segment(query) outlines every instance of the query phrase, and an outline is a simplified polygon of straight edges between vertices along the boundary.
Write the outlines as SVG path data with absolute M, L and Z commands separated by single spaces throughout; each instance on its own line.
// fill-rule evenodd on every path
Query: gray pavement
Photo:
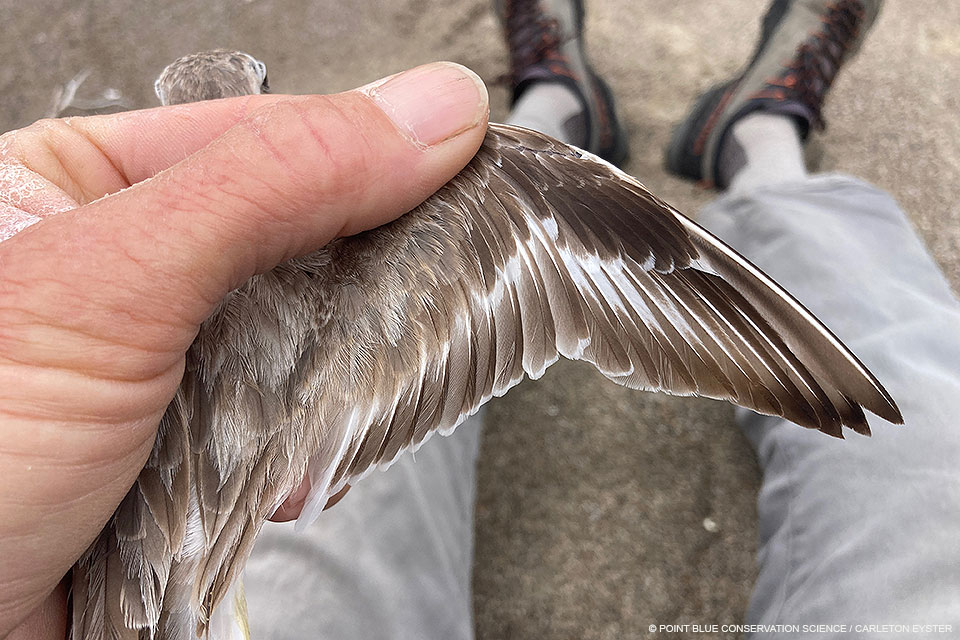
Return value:
M 492 407 L 481 461 L 475 582 L 478 638 L 649 638 L 648 625 L 678 623 L 720 624 L 742 622 L 754 569 L 757 466 L 726 405 L 706 400 L 681 400 L 631 392 L 608 383 L 586 367 L 563 362 L 536 383 L 526 382 Z M 422 62 L 447 58 L 470 66 L 491 83 L 507 68 L 497 23 L 484 0 L 319 1 L 285 0 L 137 2 L 133 0 L 88 0 L 73 2 L 0 0 L 0 131 L 23 126 L 48 113 L 59 89 L 84 69 L 92 72 L 76 94 L 82 101 L 116 88 L 130 107 L 153 106 L 152 81 L 165 64 L 183 53 L 220 46 L 245 49 L 267 62 L 274 91 L 296 93 L 340 91 Z M 810 149 L 821 168 L 855 173 L 892 192 L 907 210 L 956 291 L 960 281 L 960 95 L 955 76 L 960 64 L 960 2 L 889 2 L 859 56 L 841 74 L 825 111 L 830 129 Z M 662 151 L 672 128 L 697 92 L 733 72 L 751 51 L 765 0 L 606 0 L 587 7 L 587 46 L 615 91 L 633 142 L 629 171 L 681 210 L 694 213 L 711 195 L 665 174 L 661 168 Z M 506 114 L 506 90 L 492 89 L 494 120 Z

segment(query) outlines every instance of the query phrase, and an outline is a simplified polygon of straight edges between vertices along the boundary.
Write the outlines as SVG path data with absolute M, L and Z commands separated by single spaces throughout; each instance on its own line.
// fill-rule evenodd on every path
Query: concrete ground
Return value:
M 674 623 L 734 623 L 742 621 L 754 572 L 757 467 L 728 406 L 710 401 L 680 400 L 631 392 L 608 383 L 586 367 L 561 362 L 538 383 L 526 383 L 492 406 L 481 463 L 475 581 L 478 638 L 600 638 L 649 637 L 648 625 Z M 152 81 L 165 64 L 181 54 L 219 46 L 241 48 L 267 61 L 274 90 L 295 93 L 340 91 L 422 62 L 446 58 L 471 66 L 491 84 L 507 68 L 503 43 L 487 0 L 386 0 L 365 2 L 282 0 L 140 2 L 135 0 L 0 0 L 0 131 L 23 126 L 48 113 L 58 91 L 80 71 L 91 71 L 76 97 L 84 101 L 116 88 L 130 107 L 153 106 Z M 909 214 L 956 289 L 960 282 L 960 94 L 955 76 L 960 64 L 960 2 L 890 2 L 860 54 L 839 76 L 826 110 L 829 128 L 813 147 L 822 168 L 858 174 L 895 194 Z M 628 170 L 681 210 L 693 213 L 712 195 L 664 174 L 660 160 L 672 126 L 699 91 L 732 73 L 749 54 L 766 0 L 606 0 L 587 7 L 587 41 L 597 65 L 613 86 L 631 136 L 633 155 Z M 505 116 L 507 91 L 496 87 L 492 92 L 494 120 Z

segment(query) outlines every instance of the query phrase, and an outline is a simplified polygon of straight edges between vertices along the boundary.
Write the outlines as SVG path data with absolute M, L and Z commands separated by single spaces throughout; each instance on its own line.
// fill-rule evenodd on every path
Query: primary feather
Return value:
M 526 375 L 536 378 L 560 356 L 592 362 L 607 378 L 632 388 L 720 398 L 840 437 L 842 425 L 869 434 L 863 407 L 894 423 L 902 421 L 895 403 L 860 361 L 790 295 L 726 245 L 647 191 L 638 181 L 592 155 L 523 128 L 492 124 L 477 155 L 453 180 L 408 214 L 378 229 L 341 240 L 254 278 L 228 295 L 204 324 L 189 351 L 184 379 L 160 426 L 154 450 L 141 475 L 98 540 L 74 568 L 74 639 L 242 637 L 246 622 L 238 576 L 263 522 L 306 475 L 313 486 L 302 520 L 314 519 L 329 496 L 375 467 L 383 467 L 436 432 L 447 433 L 492 397 L 502 395 Z M 160 95 L 177 95 L 177 74 L 204 73 L 196 56 L 172 64 L 157 83 Z M 240 73 L 259 73 L 257 64 L 239 64 Z

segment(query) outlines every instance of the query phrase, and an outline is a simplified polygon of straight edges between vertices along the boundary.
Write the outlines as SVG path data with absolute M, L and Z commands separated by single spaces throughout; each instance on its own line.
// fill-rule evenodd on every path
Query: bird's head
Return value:
M 166 67 L 155 82 L 155 92 L 163 105 L 171 105 L 252 94 L 269 93 L 266 65 L 252 56 L 242 52 L 219 49 L 211 51 L 192 54 L 181 57 Z

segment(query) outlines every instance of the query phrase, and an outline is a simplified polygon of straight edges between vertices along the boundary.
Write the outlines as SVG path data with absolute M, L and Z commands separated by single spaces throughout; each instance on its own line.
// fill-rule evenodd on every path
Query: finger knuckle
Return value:
M 308 98 L 293 99 L 275 104 L 266 118 L 256 118 L 250 123 L 261 144 L 282 165 L 288 178 L 295 182 L 296 192 L 306 195 L 319 204 L 348 201 L 362 196 L 364 187 L 371 184 L 377 157 L 375 145 L 371 144 L 371 129 L 362 105 L 346 104 L 339 97 L 315 96 Z

